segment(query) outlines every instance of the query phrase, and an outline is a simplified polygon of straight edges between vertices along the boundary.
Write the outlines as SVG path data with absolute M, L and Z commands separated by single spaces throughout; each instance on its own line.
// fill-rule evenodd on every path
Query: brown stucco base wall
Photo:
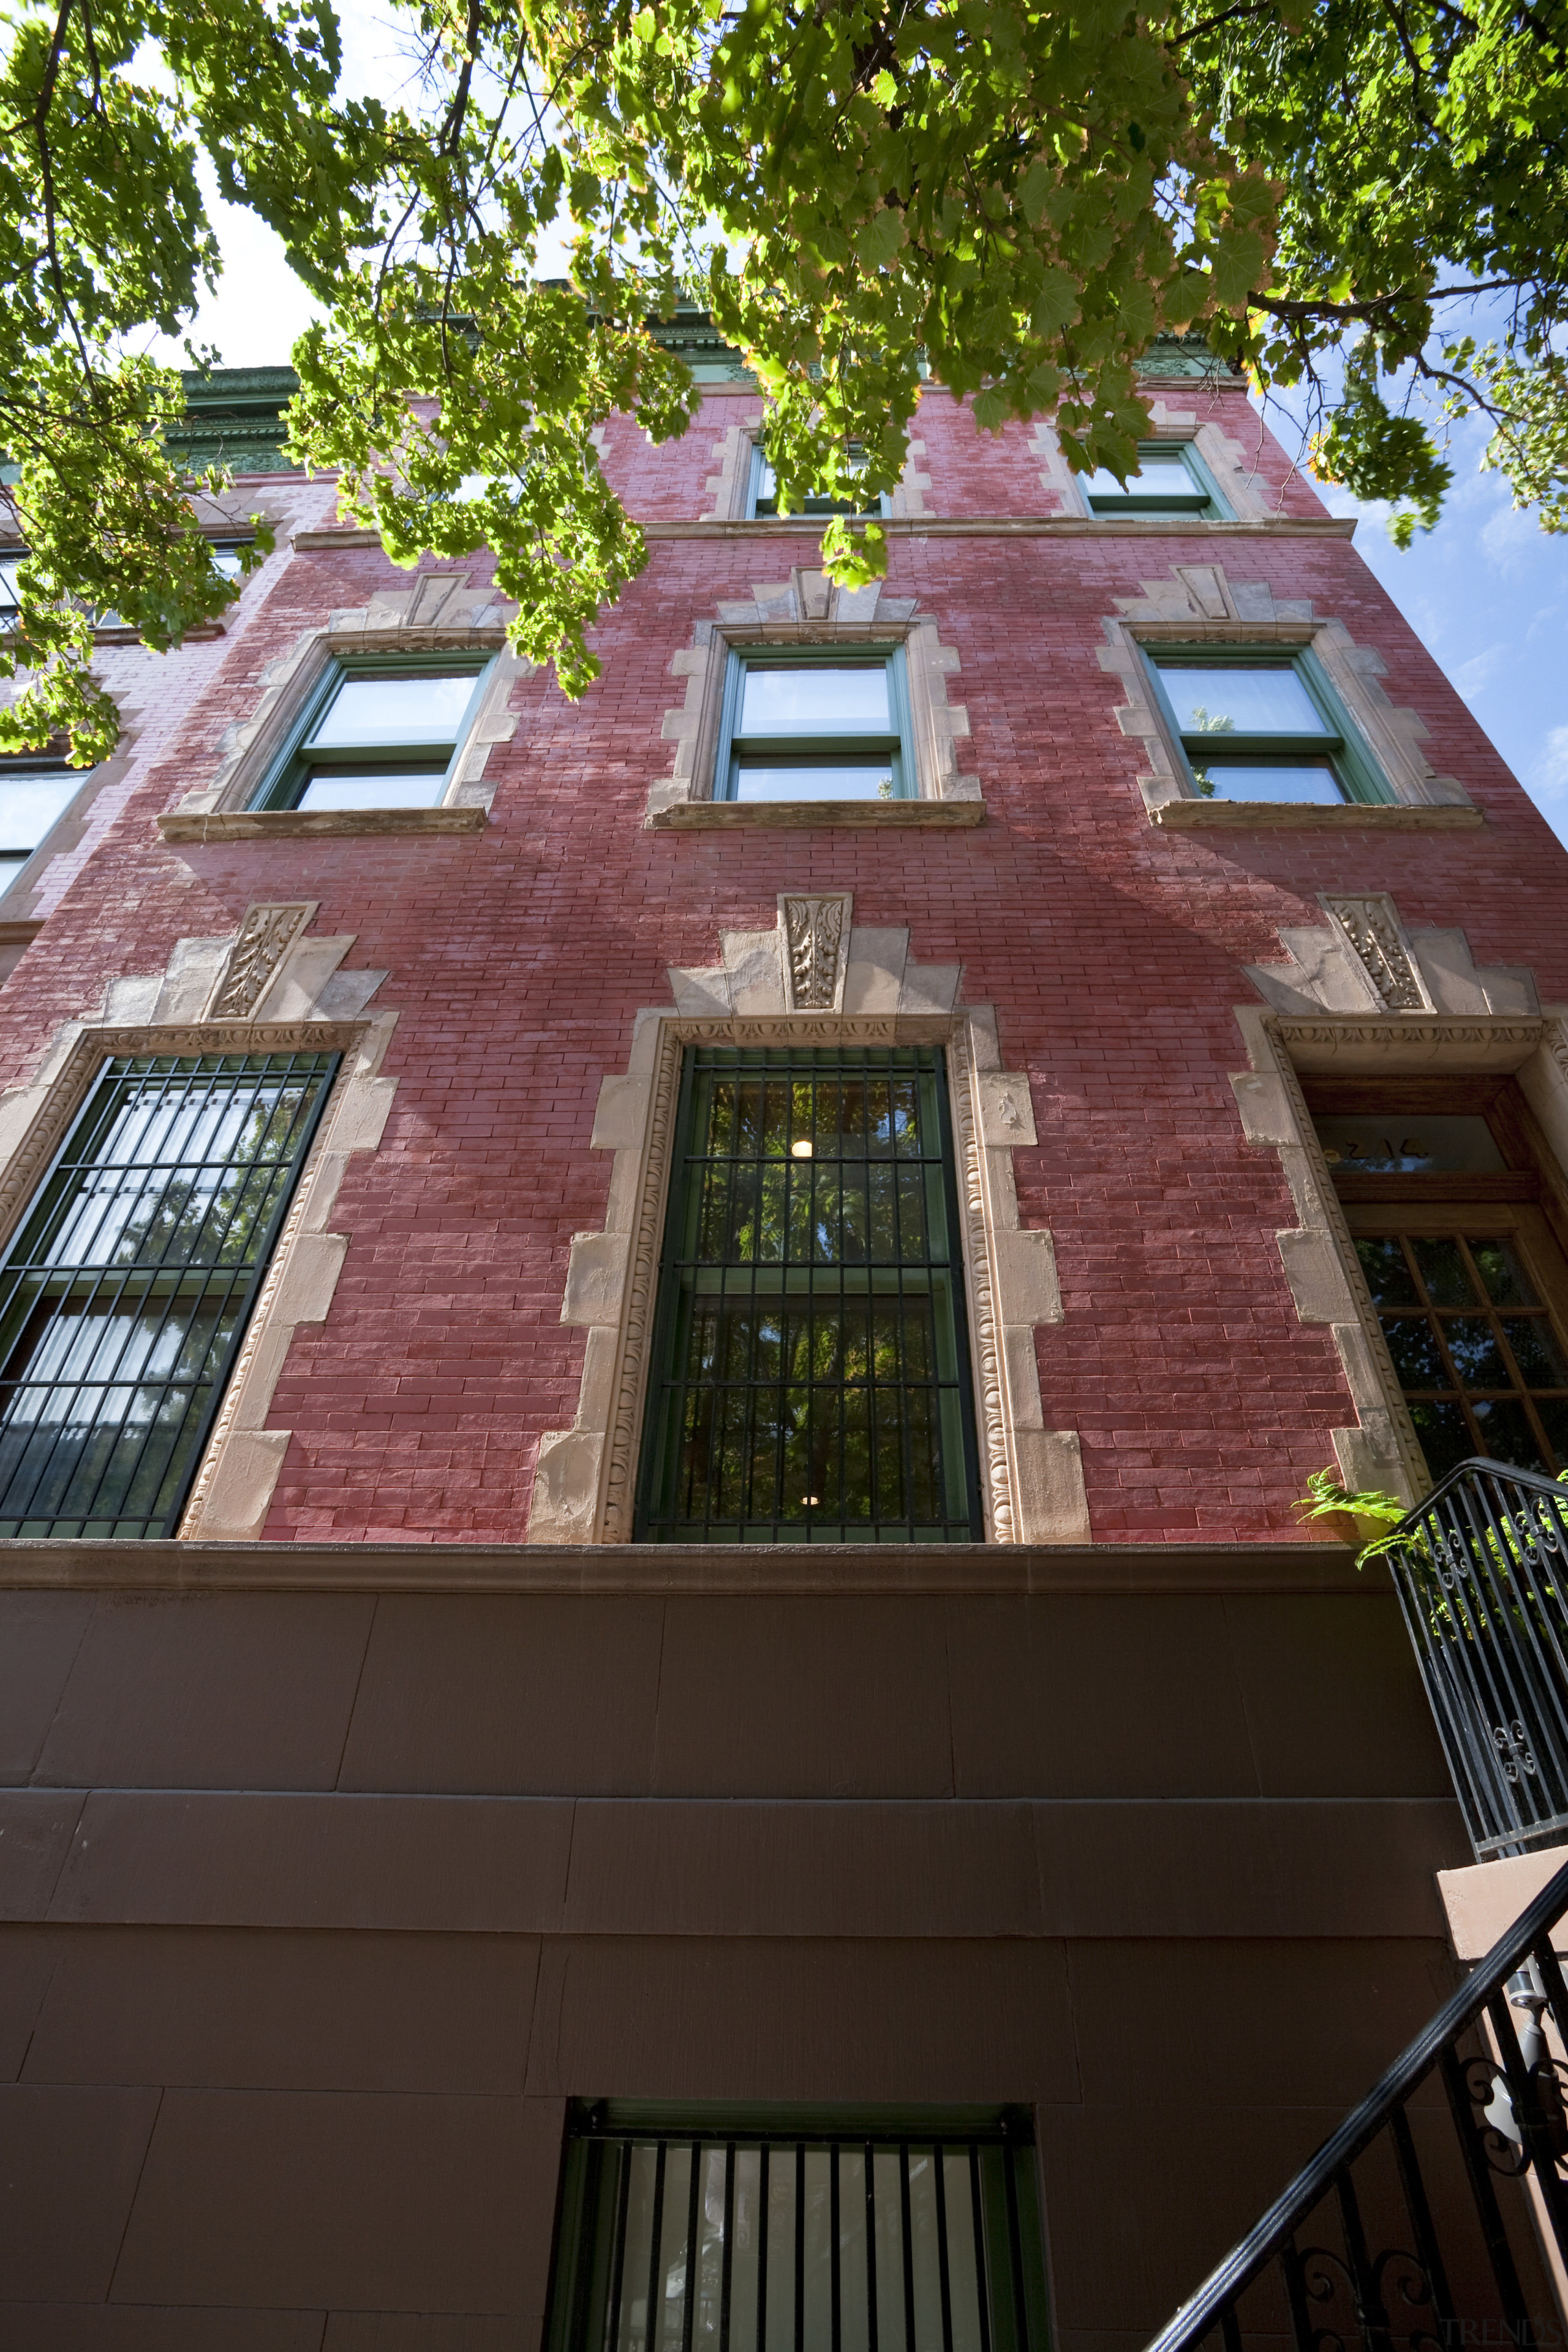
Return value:
M 244 1547 L 249 1565 L 184 1546 L 183 1590 L 156 1589 L 148 1548 L 123 1547 L 119 1590 L 95 1548 L 9 1546 L 0 1568 L 0 2174 L 9 2208 L 0 2253 L 0 2340 L 22 2352 L 536 2352 L 542 2319 L 566 2097 L 1029 2104 L 1036 2112 L 1058 2330 L 1065 2352 L 1142 2343 L 1434 2008 L 1453 1979 L 1433 1874 L 1468 1856 L 1390 1595 L 1328 1548 L 1088 1555 L 1068 1567 L 989 1554 L 595 1559 L 599 1591 L 551 1589 L 549 1561 L 491 1559 L 489 1591 L 461 1590 L 462 1560 L 355 1558 L 334 1589 L 300 1590 L 291 1548 Z

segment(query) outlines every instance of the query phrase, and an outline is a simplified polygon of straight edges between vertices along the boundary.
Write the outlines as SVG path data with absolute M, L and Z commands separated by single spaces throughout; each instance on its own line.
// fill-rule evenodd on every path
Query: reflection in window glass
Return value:
M 1337 1115 L 1317 1117 L 1314 1123 L 1329 1165 L 1338 1172 L 1376 1173 L 1501 1172 L 1506 1165 L 1485 1118 L 1479 1115 L 1420 1115 L 1394 1111 L 1352 1116 Z
M 738 800 L 893 798 L 896 791 L 889 761 L 826 761 L 814 764 L 780 762 L 743 758 L 736 762 L 735 796 Z
M 747 662 L 740 731 L 750 735 L 833 733 L 863 729 L 886 732 L 890 725 L 886 661 L 837 667 L 822 664 L 765 665 Z
M 15 618 L 19 605 L 20 593 L 16 577 L 21 558 L 15 557 L 0 560 L 0 622 Z
M 1157 666 L 1182 734 L 1325 734 L 1330 731 L 1311 698 L 1292 666 L 1249 665 L 1201 667 L 1158 662 Z
M 1275 761 L 1261 763 L 1204 758 L 1199 754 L 1192 757 L 1194 791 L 1198 797 L 1258 802 L 1328 803 L 1342 802 L 1346 796 L 1331 767 L 1322 761 L 1297 762 Z
M 315 731 L 313 740 L 323 746 L 370 746 L 381 743 L 453 742 L 474 690 L 475 674 L 471 669 L 454 673 L 346 678 Z
M 1435 1483 L 1468 1456 L 1485 1455 L 1510 1465 L 1553 1473 L 1568 1465 L 1568 1353 L 1511 1234 L 1407 1234 L 1362 1237 L 1355 1244 L 1399 1382 Z
M 1178 452 L 1145 454 L 1124 487 L 1109 469 L 1100 467 L 1082 480 L 1086 495 L 1092 499 L 1116 499 L 1124 496 L 1173 497 L 1201 502 L 1205 495 Z
M 42 764 L 35 768 L 0 769 L 0 889 L 9 883 L 83 784 L 88 771 Z
M 358 810 L 433 806 L 440 800 L 445 785 L 446 769 L 375 773 L 360 771 L 337 772 L 316 767 L 296 805 L 304 810 L 318 809 Z

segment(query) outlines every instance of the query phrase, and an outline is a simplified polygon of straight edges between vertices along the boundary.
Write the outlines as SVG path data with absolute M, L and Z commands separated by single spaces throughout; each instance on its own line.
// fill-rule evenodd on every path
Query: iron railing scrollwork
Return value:
M 1475 1852 L 1483 1860 L 1568 1840 L 1568 1486 L 1496 1462 L 1474 1458 L 1459 1465 L 1390 1534 L 1385 1545 L 1395 1588 Z
M 1551 1933 L 1568 1907 L 1568 1867 L 1563 1869 L 1193 2297 L 1152 2340 L 1147 2352 L 1188 2352 L 1210 2339 L 1235 2352 L 1249 2338 L 1286 2336 L 1300 2352 L 1461 2352 L 1461 2347 L 1563 2346 L 1566 2333 L 1518 2183 L 1533 2188 L 1541 2236 L 1568 2263 L 1568 2067 L 1555 2052 L 1568 2048 L 1568 1992 Z

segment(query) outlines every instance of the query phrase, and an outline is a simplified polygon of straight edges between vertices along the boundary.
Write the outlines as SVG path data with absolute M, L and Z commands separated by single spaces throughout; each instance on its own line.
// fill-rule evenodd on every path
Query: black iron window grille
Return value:
M 942 2118 L 894 2112 L 863 2116 L 697 2110 L 682 2116 L 604 2102 L 570 2110 L 547 2352 L 1047 2352 L 1046 2284 L 1030 2121 L 1024 2111 L 975 2111 Z
M 1522 1853 L 1568 1839 L 1568 1486 L 1489 1460 L 1462 1463 L 1386 1539 L 1396 1591 L 1475 1852 L 1480 1860 Z
M 956 1192 L 942 1051 L 912 1046 L 879 1049 L 689 1049 L 683 1070 L 639 1496 L 638 1537 L 661 1541 L 970 1540 L 983 1534 L 971 1402 Z
M 135 1056 L 109 1059 L 0 1264 L 0 1536 L 153 1538 L 173 1535 L 340 1056 L 325 1054 L 190 1057 Z

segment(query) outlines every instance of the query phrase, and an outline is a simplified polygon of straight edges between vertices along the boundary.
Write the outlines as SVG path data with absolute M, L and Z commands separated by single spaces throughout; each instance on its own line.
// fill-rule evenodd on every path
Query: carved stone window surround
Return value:
M 574 1426 L 542 1437 L 528 1535 L 530 1543 L 614 1544 L 630 1538 L 681 1055 L 688 1044 L 941 1044 L 946 1050 L 953 1123 L 986 1535 L 992 1542 L 1083 1542 L 1089 1534 L 1077 1432 L 1045 1427 L 1034 1330 L 1063 1318 L 1049 1232 L 1020 1225 L 1011 1153 L 1037 1141 L 1027 1075 L 1003 1071 L 992 1007 L 957 1005 L 958 967 L 922 968 L 909 960 L 907 930 L 853 929 L 845 899 L 848 948 L 835 984 L 838 1008 L 786 1012 L 784 930 L 723 934 L 723 962 L 707 971 L 670 971 L 676 1006 L 647 1008 L 636 1016 L 628 1069 L 603 1079 L 590 1147 L 614 1154 L 605 1227 L 574 1237 L 561 1318 L 587 1334 Z
M 338 814 L 384 816 L 385 812 L 252 812 L 247 805 L 284 750 L 330 666 L 363 655 L 488 654 L 496 656 L 441 811 L 489 808 L 496 787 L 484 774 L 492 743 L 511 740 L 517 719 L 508 708 L 512 688 L 531 668 L 507 644 L 504 629 L 514 609 L 488 588 L 469 589 L 466 574 L 431 573 L 408 589 L 379 591 L 365 606 L 334 611 L 325 625 L 306 631 L 263 672 L 261 695 L 251 718 L 228 729 L 220 746 L 220 762 L 210 782 L 184 793 L 171 814 L 182 819 L 197 814 Z M 168 837 L 192 838 L 184 831 Z
M 1407 1076 L 1512 1074 L 1561 1171 L 1568 1167 L 1568 1007 L 1548 1006 L 1539 1018 L 1459 1018 L 1417 1013 L 1292 1020 L 1253 1005 L 1233 1008 L 1248 1049 L 1250 1068 L 1231 1076 L 1247 1142 L 1278 1150 L 1300 1223 L 1276 1237 L 1300 1320 L 1330 1328 L 1358 1416 L 1358 1425 L 1330 1432 L 1343 1481 L 1352 1488 L 1384 1488 L 1413 1503 L 1430 1486 L 1426 1465 L 1299 1079 L 1299 1073 Z
M 350 1154 L 378 1149 L 397 1082 L 380 1073 L 399 1015 L 365 1009 L 385 972 L 340 970 L 354 936 L 312 937 L 308 930 L 314 902 L 248 908 L 237 932 L 219 939 L 177 940 L 162 971 L 110 982 L 100 1016 L 60 1024 L 30 1082 L 0 1094 L 0 1241 L 6 1240 L 32 1198 L 106 1058 L 130 1054 L 199 1055 L 337 1051 L 344 1056 L 251 1316 L 182 1521 L 180 1539 L 250 1540 L 261 1533 L 291 1433 L 266 1426 L 272 1399 L 296 1327 L 326 1318 L 349 1242 L 329 1229 Z M 250 1019 L 211 1018 L 207 1010 L 238 992 L 251 996 L 256 1012 Z
M 711 458 L 716 470 L 704 481 L 705 491 L 711 495 L 712 504 L 700 520 L 746 522 L 760 530 L 774 528 L 782 521 L 788 524 L 805 523 L 820 534 L 822 517 L 755 518 L 748 512 L 753 451 L 761 438 L 765 412 L 759 407 L 732 425 L 712 445 Z M 917 469 L 917 460 L 927 454 L 923 440 L 910 438 L 903 478 L 890 496 L 890 518 L 921 518 L 931 513 L 924 494 L 931 489 L 931 474 Z
M 1467 827 L 1484 822 L 1458 779 L 1435 773 L 1419 748 L 1427 730 L 1416 711 L 1393 705 L 1379 682 L 1387 667 L 1373 650 L 1359 646 L 1340 621 L 1315 615 L 1309 599 L 1276 599 L 1268 583 L 1231 583 L 1222 563 L 1176 565 L 1164 579 L 1143 581 L 1140 598 L 1118 598 L 1120 614 L 1102 623 L 1107 643 L 1098 650 L 1101 668 L 1121 678 L 1127 699 L 1115 714 L 1124 735 L 1142 740 L 1149 766 L 1138 780 L 1152 824 L 1186 827 L 1283 824 Z M 1148 674 L 1142 648 L 1173 644 L 1309 648 L 1394 798 L 1391 803 L 1289 804 L 1198 800 L 1187 793 L 1180 750 L 1173 741 Z
M 1534 974 L 1529 967 L 1477 967 L 1462 928 L 1406 929 L 1393 898 L 1384 894 L 1320 893 L 1320 901 L 1329 917 L 1327 924 L 1281 927 L 1279 935 L 1291 961 L 1246 966 L 1248 975 L 1273 1008 L 1287 1016 L 1372 1014 L 1533 1017 L 1540 1010 Z M 1381 955 L 1364 956 L 1360 935 L 1369 922 L 1382 924 L 1384 953 L 1402 968 L 1404 985 L 1390 995 L 1391 976 Z
M 984 814 L 979 778 L 959 772 L 956 744 L 970 733 L 967 711 L 948 698 L 948 680 L 959 671 L 958 652 L 941 644 L 935 617 L 920 613 L 914 600 L 888 597 L 878 582 L 857 593 L 839 590 L 822 572 L 796 570 L 785 583 L 755 585 L 749 601 L 721 603 L 716 619 L 698 622 L 691 645 L 674 654 L 670 672 L 687 681 L 684 702 L 665 711 L 660 733 L 677 745 L 673 772 L 650 786 L 646 821 L 650 827 L 692 824 L 697 810 L 726 813 L 718 822 L 736 822 L 729 813 L 745 806 L 751 823 L 895 823 L 923 803 L 965 804 L 973 812 L 960 822 L 977 823 Z M 905 654 L 917 791 L 910 802 L 721 803 L 713 794 L 725 679 L 731 650 L 773 646 L 901 645 Z M 822 816 L 823 809 L 847 812 L 856 807 L 886 811 L 881 817 Z M 750 814 L 766 806 L 767 819 Z

